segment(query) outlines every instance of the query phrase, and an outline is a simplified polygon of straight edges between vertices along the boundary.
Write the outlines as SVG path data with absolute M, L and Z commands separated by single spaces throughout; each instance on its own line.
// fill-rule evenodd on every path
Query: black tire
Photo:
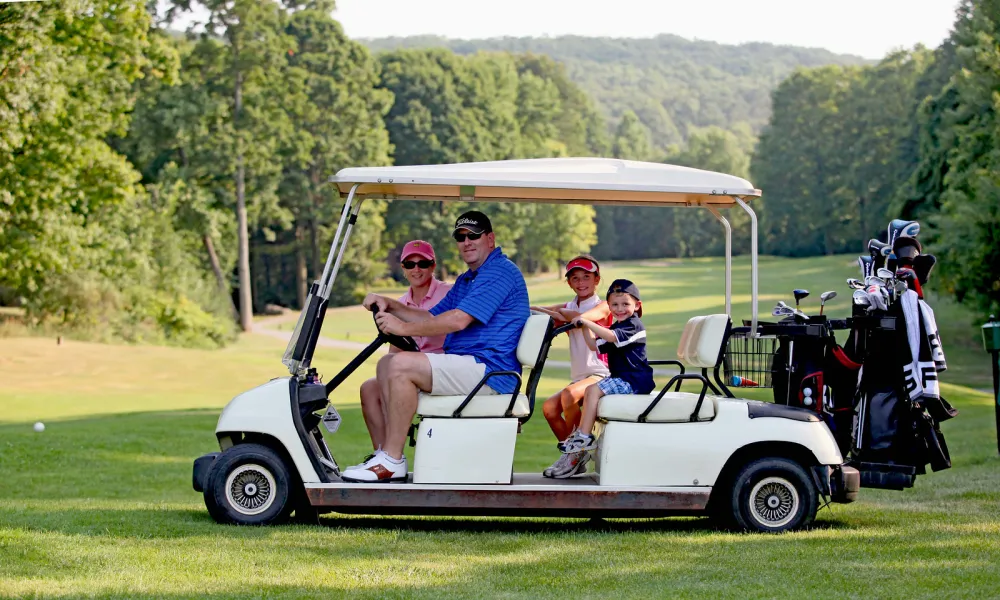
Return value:
M 294 496 L 289 469 L 279 454 L 266 446 L 251 443 L 233 446 L 222 453 L 216 460 L 206 479 L 204 497 L 206 506 L 213 519 L 222 524 L 255 525 L 268 525 L 286 521 L 294 507 Z
M 734 479 L 727 498 L 720 498 L 719 515 L 721 521 L 730 527 L 741 531 L 775 533 L 796 530 L 807 526 L 814 520 L 818 507 L 818 494 L 807 471 L 797 462 L 783 458 L 762 458 L 753 461 L 741 468 Z

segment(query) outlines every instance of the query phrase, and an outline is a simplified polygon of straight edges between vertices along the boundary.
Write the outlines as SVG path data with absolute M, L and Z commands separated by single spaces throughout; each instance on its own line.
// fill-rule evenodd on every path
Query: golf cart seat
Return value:
M 491 374 L 487 374 L 468 396 L 438 396 L 421 393 L 418 398 L 417 416 L 421 419 L 416 431 L 413 482 L 423 484 L 510 484 L 511 480 L 515 445 L 520 422 L 530 417 L 533 397 L 552 337 L 551 319 L 546 315 L 530 315 L 522 331 L 515 354 L 522 366 L 532 370 L 523 394 L 521 377 L 517 373 L 518 384 L 513 394 L 480 393 L 479 389 L 488 383 Z
M 709 381 L 707 370 L 717 365 L 730 327 L 729 315 L 724 314 L 693 317 L 685 325 L 677 351 L 678 361 L 650 361 L 651 364 L 675 364 L 682 370 L 661 389 L 650 394 L 610 395 L 601 398 L 597 414 L 604 424 L 599 443 L 597 459 L 600 485 L 658 485 L 657 473 L 664 471 L 678 456 L 652 453 L 651 449 L 662 447 L 662 440 L 678 435 L 678 427 L 701 426 L 696 423 L 712 421 L 718 411 L 716 392 Z M 680 392 L 680 384 L 691 379 L 700 384 L 700 393 Z M 710 388 L 716 394 L 708 395 Z
M 520 393 L 520 380 L 512 402 L 512 394 L 484 393 L 478 389 L 468 396 L 464 395 L 445 396 L 422 393 L 418 394 L 418 406 L 416 414 L 422 417 L 436 417 L 441 418 L 482 417 L 527 417 L 530 413 L 530 402 L 526 393 Z M 541 356 L 541 351 L 550 327 L 550 319 L 547 315 L 533 314 L 528 319 L 521 333 L 516 352 L 518 360 L 524 368 L 535 369 Z M 489 384 L 490 373 L 480 382 L 478 387 L 484 387 Z
M 674 423 L 695 421 L 709 421 L 715 417 L 716 407 L 712 397 L 705 397 L 699 408 L 699 394 L 686 392 L 668 392 L 645 418 L 646 423 Z M 613 395 L 602 398 L 599 409 L 599 417 L 608 421 L 637 422 L 659 393 L 654 393 L 646 395 Z M 696 419 L 691 418 L 697 409 Z
M 711 385 L 707 379 L 707 369 L 716 367 L 730 323 L 729 315 L 723 314 L 692 317 L 685 326 L 677 350 L 678 361 L 649 361 L 653 364 L 677 364 L 682 372 L 670 380 L 662 390 L 648 395 L 610 395 L 602 398 L 599 406 L 598 417 L 610 421 L 645 422 L 655 423 L 699 421 L 712 420 L 716 412 L 715 402 L 705 396 Z M 703 390 L 699 393 L 679 392 L 681 383 L 686 380 L 701 381 Z M 685 369 L 701 369 L 703 374 L 687 373 Z

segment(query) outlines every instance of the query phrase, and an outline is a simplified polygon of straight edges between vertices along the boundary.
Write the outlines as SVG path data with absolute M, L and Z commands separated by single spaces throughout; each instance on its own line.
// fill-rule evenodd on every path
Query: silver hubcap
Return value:
M 794 485 L 782 477 L 769 477 L 760 481 L 753 487 L 749 499 L 749 508 L 754 518 L 763 525 L 774 528 L 785 526 L 792 521 L 798 511 L 800 500 Z
M 226 496 L 229 503 L 237 512 L 250 516 L 262 513 L 268 509 L 274 503 L 276 485 L 273 475 L 265 467 L 255 464 L 247 464 L 236 468 L 228 477 L 226 483 Z

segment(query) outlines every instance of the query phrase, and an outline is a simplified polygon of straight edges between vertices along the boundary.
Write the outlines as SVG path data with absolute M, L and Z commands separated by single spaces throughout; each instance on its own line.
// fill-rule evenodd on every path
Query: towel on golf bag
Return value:
M 936 400 L 940 398 L 938 373 L 946 370 L 947 366 L 936 324 L 933 311 L 924 301 L 918 299 L 917 292 L 908 289 L 901 296 L 900 301 L 906 334 L 905 340 L 908 346 L 906 355 L 911 359 L 903 368 L 905 390 L 911 402 L 919 402 L 923 400 Z

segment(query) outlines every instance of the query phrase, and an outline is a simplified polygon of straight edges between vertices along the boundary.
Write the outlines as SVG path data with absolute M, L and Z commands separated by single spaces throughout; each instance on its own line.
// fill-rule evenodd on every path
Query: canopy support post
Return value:
M 750 334 L 753 338 L 758 336 L 758 332 L 757 328 L 758 324 L 758 225 L 757 218 L 754 212 L 747 203 L 746 204 L 740 196 L 732 196 L 736 203 L 750 216 L 751 222 L 751 309 L 752 313 L 751 318 L 751 329 Z
M 343 209 L 341 218 L 338 225 L 325 265 L 323 273 L 319 280 L 320 286 L 319 295 L 326 299 L 329 297 L 329 291 L 336 276 L 336 267 L 334 267 L 334 259 L 342 233 L 348 220 L 348 216 L 351 212 L 353 202 L 356 191 L 360 184 L 354 184 L 350 190 Z M 339 256 L 336 264 L 339 266 Z M 329 275 L 333 272 L 332 277 Z
M 726 310 L 727 315 L 732 316 L 731 306 L 732 298 L 732 229 L 728 220 L 712 205 L 706 205 L 706 208 L 721 222 L 725 229 L 726 234 L 725 255 L 725 270 Z

